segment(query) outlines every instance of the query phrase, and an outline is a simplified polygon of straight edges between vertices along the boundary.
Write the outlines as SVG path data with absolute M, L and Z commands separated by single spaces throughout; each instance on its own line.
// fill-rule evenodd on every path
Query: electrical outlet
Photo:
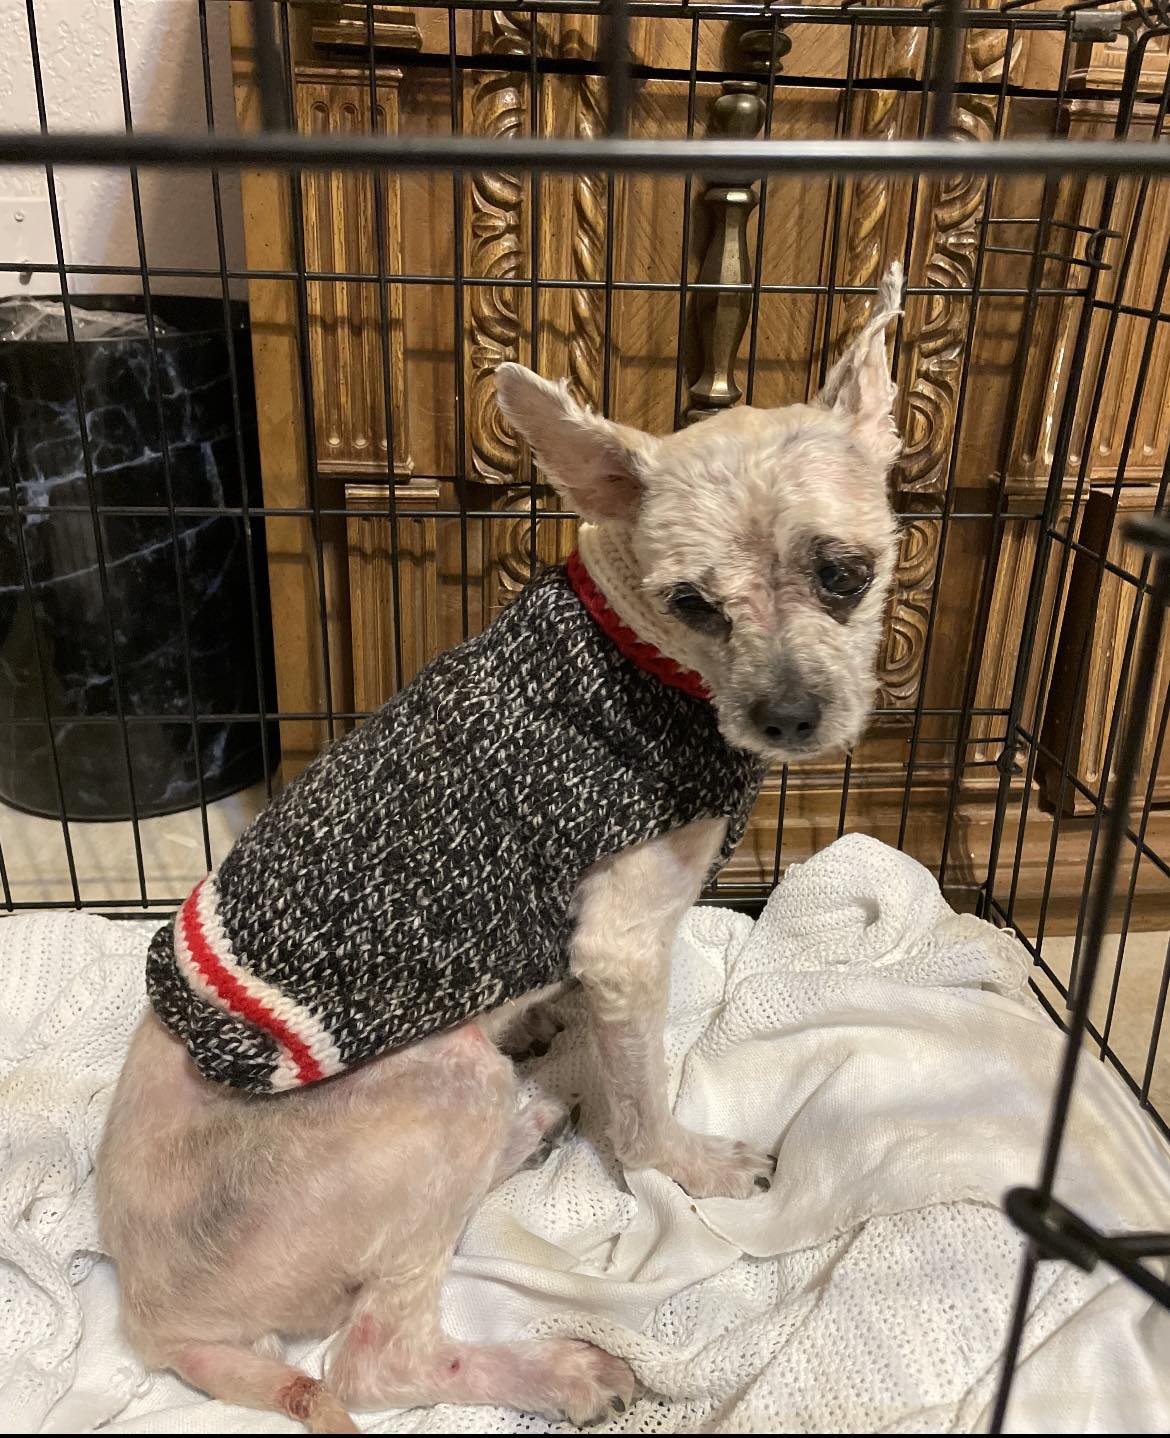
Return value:
M 48 200 L 39 198 L 16 199 L 0 198 L 0 264 L 56 264 L 56 258 L 50 210 Z M 17 272 L 7 270 L 0 273 L 0 295 L 47 295 L 60 293 L 59 279 L 55 271 L 46 273 L 24 270 Z

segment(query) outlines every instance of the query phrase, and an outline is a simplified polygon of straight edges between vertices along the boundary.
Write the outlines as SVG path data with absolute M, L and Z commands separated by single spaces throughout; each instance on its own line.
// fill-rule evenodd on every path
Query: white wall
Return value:
M 50 130 L 55 127 L 121 131 L 124 125 L 112 0 L 35 0 L 37 34 Z M 134 128 L 202 131 L 206 125 L 199 18 L 196 0 L 123 0 L 122 8 Z M 59 170 L 56 178 L 70 263 L 137 266 L 138 258 L 129 181 L 124 171 Z M 216 267 L 217 251 L 210 179 L 204 172 L 167 173 L 143 170 L 141 178 L 147 257 L 151 266 Z M 37 113 L 24 0 L 0 0 L 0 129 L 37 129 Z M 207 0 L 216 129 L 235 128 L 226 0 Z M 233 173 L 221 176 L 228 265 L 244 264 L 238 180 Z M 44 172 L 0 166 L 0 199 L 46 197 Z M 136 293 L 140 288 L 132 278 L 74 278 L 70 290 Z M 218 294 L 218 282 L 159 278 L 151 283 L 157 292 Z M 0 261 L 55 259 L 50 246 L 45 254 L 0 254 Z M 16 278 L 0 274 L 0 293 L 19 291 Z

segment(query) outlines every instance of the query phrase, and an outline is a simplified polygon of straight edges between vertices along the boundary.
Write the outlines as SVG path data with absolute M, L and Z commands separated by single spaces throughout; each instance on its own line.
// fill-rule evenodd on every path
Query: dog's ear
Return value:
M 641 496 L 641 476 L 657 442 L 651 436 L 603 418 L 571 398 L 566 380 L 552 384 L 517 363 L 504 363 L 496 371 L 496 390 L 500 408 L 511 425 L 529 444 L 542 471 L 584 520 L 632 519 Z
M 896 393 L 887 358 L 886 332 L 890 324 L 901 314 L 904 283 L 902 265 L 895 261 L 886 272 L 871 317 L 830 371 L 818 398 L 819 403 L 848 418 L 859 439 L 884 463 L 891 464 L 897 457 L 901 445 L 892 414 Z

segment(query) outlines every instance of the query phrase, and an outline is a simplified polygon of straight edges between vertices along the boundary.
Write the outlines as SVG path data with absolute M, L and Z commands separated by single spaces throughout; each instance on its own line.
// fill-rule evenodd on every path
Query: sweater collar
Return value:
M 590 615 L 623 656 L 670 687 L 674 687 L 697 699 L 710 701 L 711 696 L 699 672 L 684 667 L 660 650 L 655 644 L 639 637 L 614 608 L 577 550 L 572 553 L 566 563 L 566 574 L 573 589 Z

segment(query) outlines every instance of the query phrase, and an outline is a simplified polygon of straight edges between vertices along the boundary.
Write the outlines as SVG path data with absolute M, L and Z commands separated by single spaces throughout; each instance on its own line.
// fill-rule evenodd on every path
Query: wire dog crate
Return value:
M 1013 1193 L 1008 1210 L 1029 1238 L 994 1423 L 1001 1426 L 1036 1265 L 1051 1258 L 1112 1265 L 1165 1305 L 1167 1235 L 1102 1236 L 1055 1201 L 1056 1168 L 1082 1042 L 1115 1068 L 1162 1133 L 1170 1136 L 1170 1072 L 1160 1046 L 1170 975 L 1170 760 L 1164 754 L 1170 694 L 1160 623 L 1170 584 L 1170 532 L 1158 519 L 1170 480 L 1170 148 L 1170 12 L 1163 0 L 780 4 L 532 0 L 498 11 L 483 0 L 418 0 L 403 6 L 202 0 L 184 8 L 196 66 L 184 125 L 169 125 L 143 87 L 130 5 L 110 0 L 109 94 L 121 123 L 84 132 L 56 121 L 47 97 L 42 5 L 26 0 L 29 128 L 0 136 L 0 161 L 46 218 L 48 254 L 0 256 L 10 290 L 53 290 L 64 298 L 63 402 L 86 414 L 84 317 L 93 292 L 127 291 L 139 308 L 159 470 L 153 496 L 111 488 L 87 417 L 69 493 L 19 474 L 13 433 L 3 438 L 5 644 L 18 635 L 28 704 L 0 715 L 9 750 L 38 748 L 53 790 L 42 816 L 0 831 L 0 882 L 6 911 L 54 906 L 164 915 L 220 856 L 248 809 L 215 802 L 208 735 L 248 730 L 258 759 L 255 804 L 412 676 L 431 654 L 481 628 L 537 568 L 572 548 L 572 524 L 490 407 L 491 371 L 508 358 L 568 376 L 580 398 L 649 429 L 679 427 L 736 403 L 781 404 L 815 394 L 838 344 L 862 319 L 885 261 L 902 257 L 910 284 L 893 352 L 907 446 L 895 482 L 902 545 L 871 732 L 844 762 L 771 775 L 748 837 L 710 899 L 759 906 L 787 864 L 851 828 L 873 831 L 927 864 L 953 903 L 1015 930 L 1035 960 L 1035 993 L 1069 1035 L 1039 1187 Z M 168 297 L 191 290 L 211 297 L 238 493 L 187 490 L 169 421 Z M 37 528 L 63 522 L 97 583 L 95 678 L 77 704 L 27 617 L 38 609 Z M 248 701 L 206 700 L 187 553 L 202 525 L 229 524 L 243 587 L 228 622 L 247 634 Z M 116 585 L 126 525 L 165 554 L 178 679 L 163 701 L 140 702 Z M 191 822 L 178 841 L 192 874 L 153 858 L 158 821 L 144 801 L 143 745 L 161 725 L 190 769 Z M 125 809 L 114 828 L 77 822 L 68 750 L 86 730 L 104 734 Z M 74 177 L 101 173 L 128 223 L 120 252 L 70 244 Z M 168 207 L 186 186 L 199 195 L 206 254 L 166 255 Z M 251 352 L 239 350 L 238 299 L 251 309 Z M 250 428 L 250 367 L 258 396 L 258 458 Z

